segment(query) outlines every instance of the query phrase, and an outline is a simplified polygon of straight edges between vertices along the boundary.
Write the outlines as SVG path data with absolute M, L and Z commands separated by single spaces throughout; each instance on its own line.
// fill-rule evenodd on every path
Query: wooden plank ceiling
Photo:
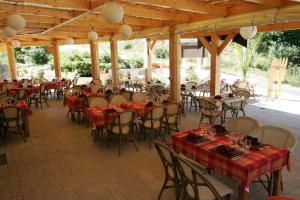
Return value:
M 68 37 L 72 37 L 76 40 L 85 40 L 89 31 L 93 29 L 98 32 L 99 36 L 111 36 L 117 32 L 121 24 L 112 24 L 105 21 L 101 14 L 101 6 L 109 0 L 12 0 L 0 0 L 0 32 L 5 26 L 6 17 L 15 12 L 23 16 L 27 23 L 26 27 L 23 31 L 19 32 L 17 38 L 22 42 L 39 41 L 43 42 L 55 39 L 59 40 L 63 40 Z M 155 28 L 191 22 L 200 21 L 246 13 L 273 8 L 280 8 L 292 5 L 299 4 L 299 0 L 117 0 L 123 5 L 125 12 L 124 22 L 132 27 L 134 32 Z

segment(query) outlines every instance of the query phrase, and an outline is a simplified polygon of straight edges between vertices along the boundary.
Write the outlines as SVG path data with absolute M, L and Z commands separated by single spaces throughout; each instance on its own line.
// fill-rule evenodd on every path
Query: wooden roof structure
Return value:
M 198 38 L 210 55 L 210 95 L 220 94 L 220 73 L 219 58 L 223 50 L 239 32 L 240 27 L 251 26 L 257 26 L 259 31 L 273 31 L 295 29 L 300 29 L 300 0 L 115 0 L 123 6 L 125 12 L 123 22 L 133 27 L 133 34 L 128 38 L 122 38 L 118 32 L 121 23 L 116 24 L 107 22 L 102 15 L 104 6 L 109 0 L 0 0 L 0 32 L 6 25 L 6 18 L 13 13 L 21 14 L 26 21 L 26 28 L 19 32 L 16 38 L 20 41 L 22 46 L 47 46 L 53 55 L 55 75 L 57 79 L 61 79 L 61 71 L 59 51 L 59 45 L 64 44 L 66 38 L 72 37 L 76 43 L 89 43 L 91 54 L 91 72 L 94 79 L 100 79 L 98 52 L 98 41 L 105 40 L 110 41 L 112 80 L 113 84 L 118 85 L 118 48 L 117 41 L 124 39 L 146 38 L 147 57 L 145 61 L 145 81 L 151 79 L 151 56 L 156 40 L 163 39 L 169 39 L 169 56 L 170 86 L 171 100 L 180 101 L 180 71 L 181 53 L 180 38 Z M 12 43 L 0 41 L 0 50 L 5 48 L 8 56 L 9 71 L 11 79 L 17 79 L 16 67 Z M 88 41 L 87 36 L 91 30 L 96 31 L 100 37 L 95 41 Z M 244 191 L 242 199 L 247 199 L 248 193 Z
M 179 33 L 184 34 L 184 37 L 193 37 L 193 32 L 200 31 L 208 34 L 212 31 L 222 31 L 243 26 L 252 25 L 269 25 L 285 23 L 290 23 L 289 25 L 283 24 L 278 29 L 299 28 L 300 12 L 300 0 L 116 0 L 121 3 L 125 11 L 124 22 L 132 27 L 134 32 L 130 38 L 156 38 L 168 36 L 170 26 L 175 26 L 175 33 Z M 100 38 L 105 40 L 113 36 L 122 39 L 118 34 L 118 29 L 122 24 L 113 24 L 105 21 L 101 13 L 102 6 L 110 0 L 61 0 L 57 1 L 49 0 L 0 0 L 0 32 L 5 26 L 5 20 L 11 13 L 17 13 L 23 16 L 27 22 L 24 30 L 18 33 L 17 39 L 21 41 L 22 45 L 45 45 L 49 42 L 56 40 L 62 44 L 67 37 L 73 37 L 77 43 L 88 43 L 87 37 L 87 33 L 93 29 L 99 34 Z

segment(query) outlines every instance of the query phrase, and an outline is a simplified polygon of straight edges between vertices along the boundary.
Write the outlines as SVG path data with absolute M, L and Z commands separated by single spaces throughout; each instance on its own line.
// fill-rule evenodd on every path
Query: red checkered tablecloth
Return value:
M 121 105 L 122 108 L 131 110 L 135 111 L 135 115 L 138 117 L 143 115 L 152 108 L 148 108 L 144 106 L 149 102 L 147 101 L 134 101 L 132 102 L 128 102 Z
M 20 107 L 20 108 L 24 110 L 24 113 L 25 111 L 27 115 L 31 115 L 32 113 L 32 111 L 29 106 L 27 102 L 25 101 L 18 101 L 14 106 Z M 10 104 L 2 104 L 1 103 L 0 108 L 4 108 L 8 106 L 10 106 Z
M 64 98 L 63 104 L 64 106 L 68 106 L 69 109 L 83 109 L 85 104 L 85 98 L 83 97 L 75 96 L 65 95 Z
M 66 81 L 51 81 L 47 82 L 41 83 L 45 85 L 45 89 L 58 89 L 62 87 L 66 84 Z
M 213 171 L 224 174 L 231 178 L 235 180 L 239 183 L 241 188 L 243 188 L 248 191 L 251 181 L 252 181 L 266 174 L 282 168 L 288 164 L 289 158 L 289 152 L 275 147 L 271 146 L 262 150 L 250 150 L 249 154 L 236 160 L 228 159 L 209 150 L 221 144 L 229 145 L 230 143 L 227 137 L 217 137 L 212 142 L 201 145 L 195 145 L 181 138 L 185 136 L 190 132 L 198 134 L 203 134 L 205 127 L 210 125 L 205 125 L 196 130 L 191 130 L 185 131 L 178 133 L 172 135 L 167 144 L 175 150 L 175 151 L 183 154 L 194 160 L 207 167 Z
M 85 111 L 85 115 L 88 120 L 89 120 L 93 127 L 94 128 L 97 126 L 99 126 L 107 124 L 111 122 L 116 116 L 116 114 L 111 114 L 105 115 L 104 112 L 105 110 L 110 109 L 114 109 L 119 113 L 123 111 L 124 111 L 124 109 L 118 106 L 114 105 L 109 105 L 105 106 L 101 106 L 92 108 L 87 108 Z

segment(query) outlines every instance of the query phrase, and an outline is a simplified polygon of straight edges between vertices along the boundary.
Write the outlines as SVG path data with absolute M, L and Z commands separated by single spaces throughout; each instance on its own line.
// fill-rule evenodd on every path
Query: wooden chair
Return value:
M 42 110 L 42 104 L 46 104 L 49 108 L 49 105 L 47 101 L 47 98 L 45 89 L 45 85 L 41 83 L 39 91 L 35 93 L 32 93 L 29 97 L 29 105 L 35 104 L 37 108 L 39 103 L 40 105 Z
M 118 149 L 119 157 L 121 154 L 121 146 L 122 140 L 124 137 L 127 144 L 127 141 L 133 142 L 137 152 L 138 150 L 138 148 L 136 144 L 135 143 L 133 136 L 133 125 L 134 115 L 134 111 L 128 110 L 127 110 L 118 114 L 118 115 L 109 126 L 108 145 L 108 147 L 110 142 L 111 136 L 109 135 L 116 135 L 118 139 Z M 130 140 L 128 140 L 128 137 L 130 137 Z
M 222 111 L 218 110 L 219 108 L 216 104 L 208 100 L 201 98 L 199 98 L 197 99 L 200 107 L 201 117 L 199 122 L 199 126 L 200 126 L 204 118 L 208 118 L 210 124 L 213 124 L 216 118 L 221 117 L 222 113 Z
M 132 101 L 146 101 L 147 99 L 147 98 L 146 94 L 142 92 L 137 92 L 139 93 L 133 93 L 132 97 Z
M 16 106 L 11 105 L 1 109 L 0 110 L 1 127 L 4 129 L 4 135 L 5 133 L 4 139 L 10 131 L 11 134 L 12 133 L 20 134 L 23 138 L 26 143 L 25 130 L 25 117 L 24 111 L 20 108 Z
M 164 107 L 160 106 L 153 106 L 153 108 L 147 108 L 150 110 L 147 112 L 142 116 L 140 121 L 139 121 L 141 129 L 141 133 L 143 133 L 146 138 L 146 129 L 150 130 L 149 131 L 149 149 L 151 149 L 152 141 L 152 134 L 156 135 L 155 136 L 160 133 L 161 129 L 162 121 L 164 114 Z
M 124 98 L 125 96 L 125 98 L 127 101 L 131 101 L 132 100 L 132 96 L 133 92 L 129 91 L 125 91 L 121 92 L 121 94 Z
M 234 118 L 228 121 L 226 121 L 225 126 L 226 130 L 230 132 L 236 132 L 240 133 L 245 136 L 252 132 L 259 127 L 259 122 L 253 118 L 247 117 L 236 117 L 238 118 Z
M 231 195 L 233 194 L 233 191 L 228 187 L 211 176 L 207 174 L 203 168 L 195 162 L 184 156 L 176 154 L 172 154 L 176 172 L 177 170 L 182 184 L 183 199 L 200 200 L 229 200 Z
M 259 141 L 260 142 L 264 144 L 270 144 L 274 146 L 279 148 L 284 149 L 292 153 L 297 145 L 297 138 L 293 133 L 288 130 L 275 126 L 262 126 L 257 129 L 253 131 L 249 134 L 253 137 L 257 137 Z M 272 186 L 273 180 L 274 178 L 272 174 L 268 174 L 270 175 L 266 175 L 266 180 L 259 178 L 260 184 L 261 182 L 263 186 L 269 194 L 270 196 L 272 193 Z M 283 185 L 282 176 L 281 179 L 281 188 L 283 191 Z M 264 183 L 266 182 L 267 184 Z
M 165 115 L 163 119 L 163 124 L 166 131 L 167 135 L 169 135 L 171 131 L 179 131 L 179 123 L 181 111 L 181 105 L 180 103 L 172 102 L 164 105 L 165 107 Z
M 173 166 L 172 155 L 176 153 L 175 152 L 163 143 L 156 141 L 154 141 L 156 150 L 157 150 L 159 156 L 164 170 L 164 181 L 160 191 L 157 199 L 160 200 L 165 189 L 174 188 L 175 190 L 175 194 L 176 200 L 179 199 L 180 185 L 180 184 L 177 172 L 174 165 Z
M 120 105 L 124 103 L 125 103 L 129 102 L 127 100 L 123 95 L 119 94 L 115 94 L 111 96 L 110 102 L 111 104 Z

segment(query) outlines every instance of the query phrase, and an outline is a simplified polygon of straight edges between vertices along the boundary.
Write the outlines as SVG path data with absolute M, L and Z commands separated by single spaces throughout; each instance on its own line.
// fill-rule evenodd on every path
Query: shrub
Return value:
M 126 50 L 132 49 L 132 44 L 128 42 L 127 42 L 124 47 L 125 51 Z
M 143 58 L 139 57 L 136 57 L 132 59 L 132 63 L 135 68 L 143 68 L 144 64 L 144 62 Z
M 155 57 L 159 59 L 165 59 L 169 57 L 169 51 L 166 47 L 162 46 L 158 46 L 160 47 L 155 48 L 153 54 L 154 52 Z

